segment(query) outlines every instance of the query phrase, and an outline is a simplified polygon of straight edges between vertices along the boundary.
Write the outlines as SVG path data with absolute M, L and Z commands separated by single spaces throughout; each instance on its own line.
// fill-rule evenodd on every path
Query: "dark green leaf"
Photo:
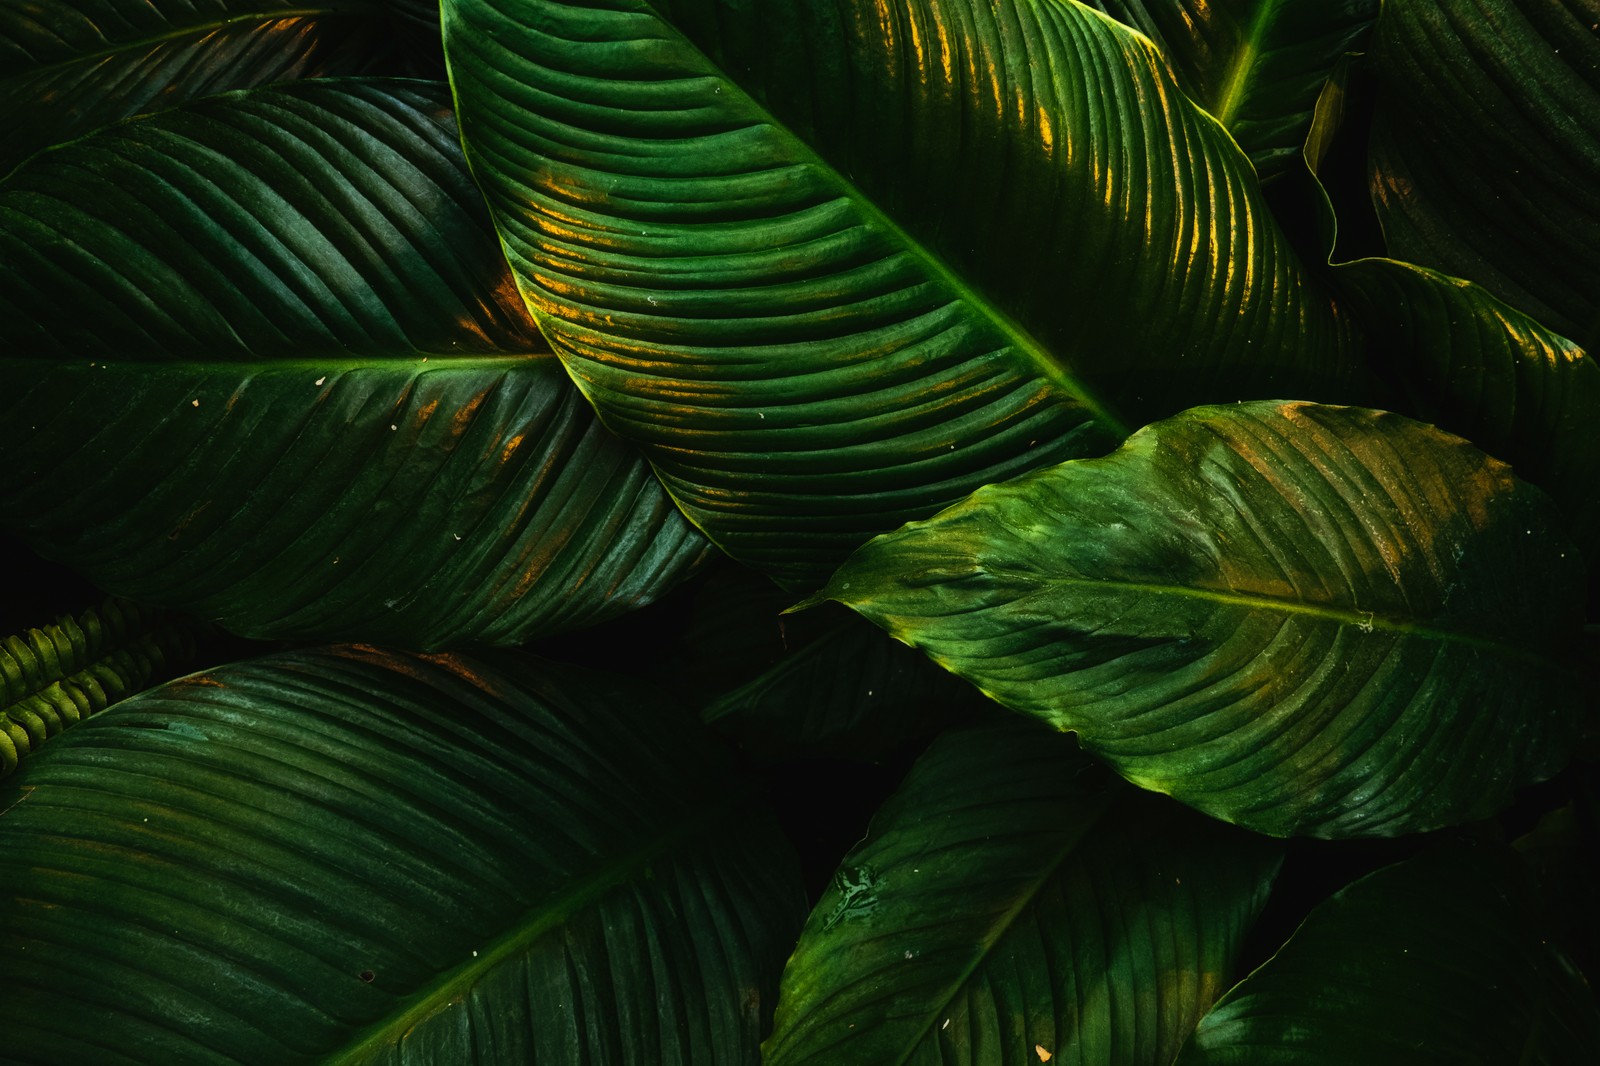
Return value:
M 0 1023 L 7 1059 L 34 1062 L 470 1063 L 753 1064 L 762 1020 L 801 907 L 792 859 L 771 821 L 698 728 L 655 696 L 596 676 L 508 659 L 407 656 L 349 648 L 292 653 L 217 669 L 127 700 L 57 740 L 0 788 Z
M 112 121 L 173 106 L 210 94 L 298 78 L 361 73 L 421 73 L 430 69 L 429 53 L 438 51 L 436 13 L 419 0 L 203 0 L 0 0 L 0 112 L 6 116 L 5 139 L 0 145 L 0 175 L 40 148 L 72 139 Z
M 1088 5 L 1142 31 L 1160 47 L 1178 82 L 1193 100 L 1216 117 L 1248 153 L 1258 172 L 1267 177 L 1287 169 L 1298 156 L 1320 89 L 1341 54 L 1361 48 L 1379 11 L 1379 0 L 1088 0 Z
M 194 655 L 195 625 L 190 621 L 128 602 L 112 599 L 75 617 L 63 617 L 55 623 L 0 639 L 0 778 L 14 771 L 20 759 L 50 737 L 140 689 Z
M 604 431 L 544 348 L 518 299 L 460 155 L 443 87 L 418 82 L 308 82 L 223 96 L 112 128 L 32 160 L 0 186 L 0 466 L 0 511 L 8 528 L 118 594 L 197 611 L 249 636 L 342 637 L 433 647 L 477 639 L 505 643 L 606 618 L 661 593 L 705 555 L 706 544 L 676 511 L 636 452 Z
M 1279 860 L 1271 845 L 1120 785 L 1065 739 L 1026 722 L 1002 726 L 953 732 L 935 742 L 874 820 L 867 839 L 850 853 L 812 916 L 785 972 L 774 1033 L 765 1048 L 768 1066 L 845 1063 L 1035 1065 L 1045 1059 L 1058 1064 L 1167 1064 L 1231 975 L 1243 935 L 1263 902 Z
M 1372 54 L 1379 96 L 1372 136 L 1373 192 L 1391 255 L 1485 285 L 1494 295 L 1586 348 L 1592 348 L 1600 330 L 1595 294 L 1600 290 L 1600 217 L 1593 209 L 1600 163 L 1600 0 L 1391 0 L 1384 7 Z
M 981 485 L 1065 458 L 1105 452 L 1131 425 L 1196 401 L 1287 393 L 1323 395 L 1349 374 L 1347 336 L 1327 297 L 1312 287 L 1263 206 L 1248 160 L 1180 91 L 1148 41 L 1080 5 L 931 0 L 904 5 L 610 1 L 598 4 L 540 0 L 506 8 L 481 0 L 448 0 L 444 36 L 468 154 L 525 295 L 564 361 L 610 427 L 639 444 L 688 516 L 733 555 L 794 585 L 814 583 L 865 537 L 931 511 Z
M 1256 403 L 1194 410 L 1141 431 L 1111 457 L 1070 463 L 981 491 L 935 518 L 877 539 L 856 553 L 824 590 L 968 679 L 1004 704 L 1070 731 L 1130 780 L 1261 832 L 1336 836 L 1398 833 L 1486 816 L 1504 804 L 1512 789 L 1561 768 L 1584 703 L 1584 683 L 1570 664 L 1583 609 L 1579 554 L 1554 530 L 1560 521 L 1548 499 L 1466 442 L 1394 414 L 1294 403 Z
M 1204 1018 L 1178 1066 L 1272 1066 L 1348 1066 L 1353 1063 L 1387 1066 L 1502 1066 L 1508 1064 L 1563 1066 L 1600 1059 L 1600 1018 L 1591 993 L 1569 963 L 1547 944 L 1534 918 L 1529 890 L 1513 858 L 1500 848 L 1459 846 L 1428 853 L 1370 875 L 1321 904 L 1277 954 L 1232 991 Z

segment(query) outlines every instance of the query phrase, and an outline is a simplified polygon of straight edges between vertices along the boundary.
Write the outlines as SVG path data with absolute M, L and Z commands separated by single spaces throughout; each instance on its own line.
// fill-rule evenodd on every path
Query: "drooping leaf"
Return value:
M 1595 292 L 1600 291 L 1600 217 L 1592 208 L 1600 178 L 1600 0 L 1392 0 L 1385 5 L 1371 52 L 1379 97 L 1372 133 L 1372 190 L 1392 256 L 1480 283 L 1502 300 L 1587 349 L 1600 334 Z
M 1001 726 L 951 732 L 934 743 L 874 819 L 867 839 L 848 856 L 810 919 L 784 975 L 774 1032 L 765 1048 L 767 1066 L 838 1063 L 1036 1065 L 1169 1063 L 1204 1011 L 1227 985 L 1244 935 L 1264 899 L 1280 858 L 1270 844 L 1121 785 L 1063 738 L 1018 720 Z
M 930 520 L 876 539 L 852 556 L 820 595 L 845 602 L 1013 708 L 1069 731 L 1129 779 L 1228 820 L 1271 834 L 1387 835 L 1493 814 L 1517 787 L 1561 768 L 1584 702 L 1584 683 L 1569 663 L 1582 617 L 1582 567 L 1548 498 L 1463 440 L 1393 414 L 1309 404 L 1265 402 L 1194 410 L 1142 430 L 1109 458 L 1073 462 L 983 490 Z
M 1463 845 L 1433 851 L 1369 875 L 1320 905 L 1276 955 L 1226 995 L 1202 1021 L 1177 1066 L 1294 1064 L 1298 1066 L 1510 1064 L 1562 1066 L 1600 1058 L 1600 1012 L 1583 980 L 1548 942 L 1535 917 L 1527 885 L 1510 854 L 1496 847 Z
M 1179 83 L 1193 100 L 1217 118 L 1241 145 L 1263 177 L 1281 173 L 1294 162 L 1309 127 L 1320 89 L 1341 55 L 1361 48 L 1377 17 L 1380 0 L 1087 0 L 1087 4 L 1146 34 L 1157 44 Z
M 680 507 L 728 553 L 795 586 L 813 584 L 866 537 L 1029 468 L 1107 450 L 1130 426 L 1205 398 L 1328 393 L 1349 374 L 1348 338 L 1327 297 L 1310 284 L 1265 209 L 1248 162 L 1217 125 L 1182 96 L 1148 40 L 1077 4 L 925 0 L 907 5 L 689 2 L 446 2 L 444 37 L 467 150 L 523 292 L 564 361 L 611 429 L 640 443 Z
M 328 80 L 234 93 L 115 127 L 34 159 L 0 184 L 0 521 L 35 547 L 121 595 L 201 613 L 244 635 L 267 637 L 339 637 L 435 647 L 475 640 L 506 643 L 603 619 L 660 594 L 706 554 L 706 542 L 679 516 L 637 452 L 603 430 L 539 340 L 514 290 L 461 157 L 442 85 Z
M 587 674 L 519 660 L 406 655 L 346 648 L 288 653 L 209 671 L 125 701 L 54 742 L 0 788 L 0 1017 L 8 1059 L 37 1062 L 470 1063 L 753 1064 L 764 1013 L 802 907 L 791 857 L 767 815 L 693 721 L 651 693 Z
M 112 121 L 173 106 L 201 96 L 299 78 L 370 73 L 424 73 L 430 69 L 429 53 L 438 50 L 436 13 L 419 0 L 155 0 L 132 4 L 109 0 L 0 0 L 0 113 L 7 115 L 6 136 L 0 144 L 0 176 L 40 148 L 72 139 Z
M 126 601 L 111 599 L 98 607 L 0 640 L 0 778 L 14 771 L 19 761 L 50 737 L 142 688 L 194 655 L 195 629 L 192 621 Z

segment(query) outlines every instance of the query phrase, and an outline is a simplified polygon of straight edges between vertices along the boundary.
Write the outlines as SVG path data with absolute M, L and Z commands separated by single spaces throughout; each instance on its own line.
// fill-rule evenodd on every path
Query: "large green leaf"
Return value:
M 765 1049 L 768 1066 L 839 1063 L 1036 1065 L 1167 1064 L 1231 977 L 1244 935 L 1263 902 L 1280 859 L 1270 844 L 1125 787 L 1094 764 L 1068 740 L 1018 720 L 999 727 L 952 732 L 935 742 L 876 816 L 866 840 L 851 852 L 813 913 L 784 975 L 774 1032 Z
M 1600 173 L 1600 0 L 1389 0 L 1379 24 L 1372 56 L 1379 97 L 1372 135 L 1373 193 L 1391 255 L 1480 283 L 1503 300 L 1588 349 L 1600 334 L 1595 292 L 1600 291 L 1600 214 L 1593 209 Z
M 1296 160 L 1323 84 L 1342 54 L 1362 47 L 1380 8 L 1379 0 L 1087 0 L 1089 5 L 1145 33 L 1159 46 L 1184 90 L 1229 130 L 1264 177 L 1282 172 Z
M 1132 781 L 1262 832 L 1338 836 L 1405 832 L 1492 814 L 1516 787 L 1561 768 L 1584 700 L 1584 685 L 1568 663 L 1582 617 L 1582 565 L 1547 497 L 1466 442 L 1400 416 L 1348 408 L 1265 402 L 1194 410 L 1142 430 L 1109 458 L 1070 463 L 980 491 L 935 518 L 876 539 L 852 556 L 821 594 L 845 602 L 1015 709 L 1070 731 Z
M 1319 906 L 1277 954 L 1232 991 L 1204 1018 L 1178 1066 L 1348 1066 L 1353 1063 L 1393 1066 L 1502 1066 L 1568 1066 L 1600 1059 L 1600 1012 L 1582 979 L 1544 937 L 1526 881 L 1509 853 L 1493 846 L 1457 846 L 1435 850 L 1368 876 Z
M 1107 450 L 1131 426 L 1205 398 L 1328 393 L 1349 373 L 1347 336 L 1327 297 L 1312 287 L 1263 205 L 1252 169 L 1229 136 L 1179 92 L 1149 41 L 1079 4 L 934 0 L 885 7 L 869 3 L 591 2 L 447 0 L 444 38 L 467 151 L 524 294 L 571 372 L 612 429 L 639 443 L 687 515 L 728 552 L 793 584 L 813 584 L 864 538 L 1023 470 Z
M 437 26 L 426 3 L 409 0 L 150 0 L 134 4 L 110 0 L 0 0 L 0 112 L 6 115 L 5 139 L 0 142 L 0 175 L 40 148 L 70 139 L 127 116 L 169 107 L 209 94 L 297 78 L 360 73 L 407 73 L 428 69 L 426 39 L 429 21 L 437 52 Z
M 173 667 L 191 658 L 195 650 L 195 627 L 193 621 L 113 598 L 74 617 L 64 617 L 52 624 L 0 639 L 0 778 L 14 771 L 20 759 L 49 738 L 156 680 L 177 672 Z
M 127 700 L 55 741 L 0 788 L 0 1024 L 8 1063 L 567 1063 L 754 1064 L 764 1014 L 802 907 L 792 856 L 771 821 L 700 729 L 653 694 L 580 672 L 516 660 L 411 656 L 351 648 L 291 653 L 216 669 Z
M 476 639 L 505 643 L 601 619 L 656 596 L 703 556 L 707 546 L 673 507 L 636 451 L 605 432 L 543 346 L 519 302 L 459 152 L 443 86 L 383 81 L 325 81 L 243 91 L 120 125 L 35 158 L 0 184 L 0 510 L 7 527 L 114 593 L 202 613 L 247 636 L 343 637 L 433 647 Z

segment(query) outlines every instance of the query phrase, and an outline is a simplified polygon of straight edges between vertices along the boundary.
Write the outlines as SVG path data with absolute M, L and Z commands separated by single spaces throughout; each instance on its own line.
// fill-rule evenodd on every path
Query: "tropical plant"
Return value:
M 756 1063 L 1571 1063 L 1600 1061 L 1596 732 L 1600 445 L 1600 5 L 1594 0 L 493 0 L 0 1 L 0 512 L 12 580 L 0 653 L 0 1063 Z

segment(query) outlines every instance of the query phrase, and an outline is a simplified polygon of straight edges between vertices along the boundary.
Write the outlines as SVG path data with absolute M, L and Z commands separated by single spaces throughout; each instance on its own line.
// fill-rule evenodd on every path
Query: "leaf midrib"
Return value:
M 1274 21 L 1282 0 L 1263 0 L 1252 17 L 1245 33 L 1227 68 L 1214 114 L 1220 123 L 1231 131 L 1235 119 L 1242 104 L 1248 93 L 1248 82 L 1263 43 Z
M 711 828 L 739 817 L 740 802 L 693 808 L 676 826 L 653 835 L 636 849 L 607 861 L 571 883 L 562 894 L 529 908 L 501 935 L 402 1000 L 393 1013 L 355 1033 L 345 1047 L 329 1052 L 322 1060 L 325 1066 L 366 1062 L 373 1051 L 396 1043 L 408 1032 L 461 999 L 494 968 L 526 952 L 531 945 L 610 890 L 624 884 L 687 841 L 709 835 Z

